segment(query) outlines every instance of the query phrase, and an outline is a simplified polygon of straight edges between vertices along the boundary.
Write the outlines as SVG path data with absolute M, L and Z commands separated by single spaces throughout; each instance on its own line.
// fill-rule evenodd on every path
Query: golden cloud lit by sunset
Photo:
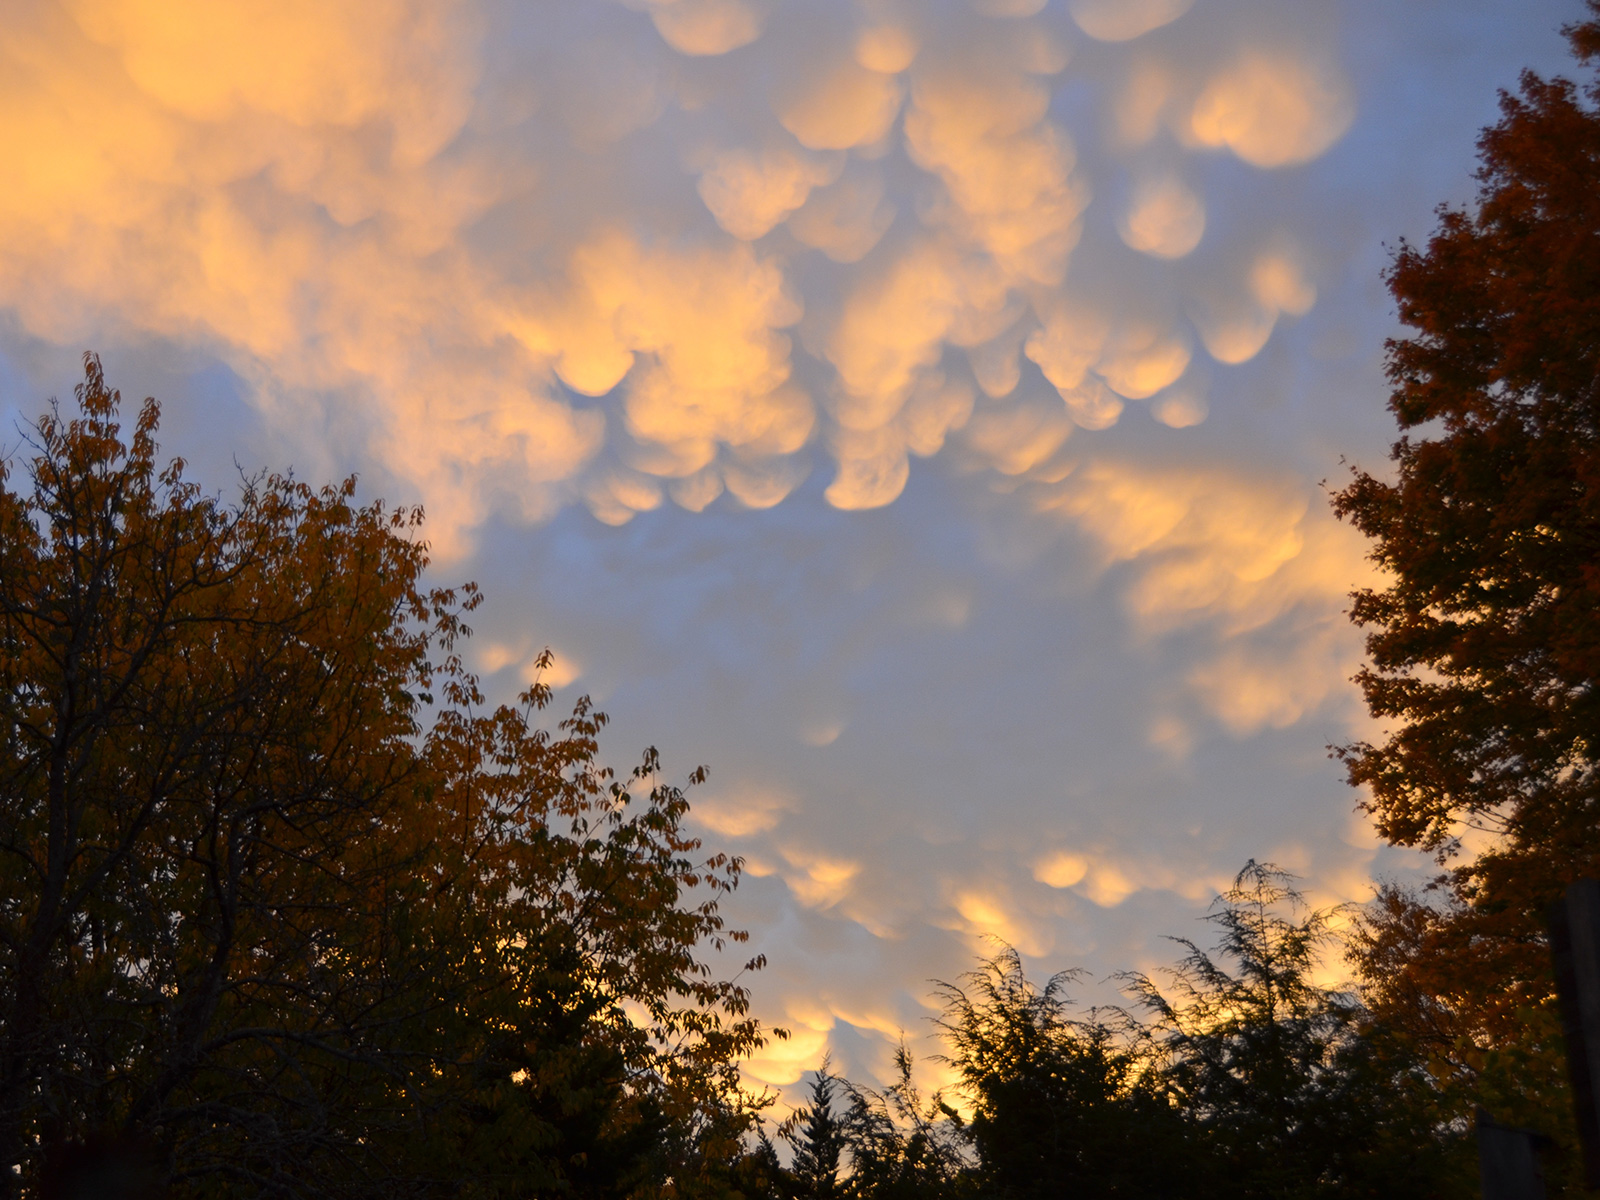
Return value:
M 1285 234 L 1233 245 L 1198 277 L 1148 272 L 1112 296 L 1074 284 L 1073 260 L 1088 205 L 1115 190 L 1116 158 L 1085 163 L 1050 99 L 1072 68 L 1075 29 L 1119 45 L 1175 22 L 1186 5 L 1043 7 L 898 11 L 891 20 L 844 6 L 759 6 L 730 0 L 588 6 L 574 48 L 582 58 L 627 57 L 629 78 L 588 105 L 547 62 L 507 76 L 484 53 L 490 10 L 453 2 L 337 7 L 87 1 L 29 6 L 5 37 L 8 98 L 0 134 L 13 173 L 0 212 L 7 304 L 31 333 L 68 342 L 107 326 L 125 335 L 198 340 L 284 397 L 337 393 L 366 412 L 374 454 L 427 498 L 441 546 L 501 507 L 535 515 L 577 498 L 611 523 L 668 501 L 699 510 L 723 492 L 755 509 L 778 502 L 813 469 L 830 473 L 829 501 L 848 510 L 891 503 L 906 485 L 909 455 L 934 455 L 974 411 L 941 361 L 957 350 L 974 362 L 972 384 L 999 401 L 1018 388 L 1024 359 L 1038 363 L 1077 425 L 1104 429 L 1131 399 L 1198 418 L 1162 394 L 1182 386 L 1196 344 L 1230 365 L 1258 354 L 1279 315 L 1303 316 L 1315 295 Z M 1169 163 L 1227 153 L 1268 171 L 1322 155 L 1351 121 L 1350 87 L 1332 48 L 1282 47 L 1242 43 L 1125 59 L 1122 106 L 1159 105 Z M 1139 169 L 1118 228 L 1131 253 L 1184 259 L 1204 243 L 1207 197 L 1180 173 Z M 1006 470 L 1037 438 L 990 422 L 971 446 Z M 665 149 L 669 173 L 643 192 L 624 182 Z M 773 79 L 754 105 L 728 79 Z M 482 238 L 485 227 L 516 230 L 512 255 Z

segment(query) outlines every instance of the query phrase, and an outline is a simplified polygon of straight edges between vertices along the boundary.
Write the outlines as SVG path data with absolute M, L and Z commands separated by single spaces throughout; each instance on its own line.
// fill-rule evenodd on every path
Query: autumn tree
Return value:
M 550 692 L 535 685 L 516 707 L 488 708 L 455 650 L 478 593 L 424 588 L 420 512 L 354 504 L 354 483 L 318 490 L 276 475 L 248 481 L 231 506 L 184 481 L 182 462 L 157 467 L 157 405 L 146 400 L 129 440 L 119 430 L 119 399 L 90 355 L 73 416 L 54 408 L 37 424 L 20 488 L 16 462 L 0 463 L 0 1192 L 35 1194 L 45 1161 L 76 1144 L 142 1146 L 174 1195 L 717 1195 L 718 1164 L 751 1124 L 752 1104 L 738 1085 L 737 1058 L 760 1041 L 743 987 L 714 978 L 701 954 L 741 935 L 723 929 L 716 901 L 738 878 L 738 862 L 701 854 L 683 830 L 684 792 L 659 780 L 654 754 L 619 779 L 597 757 L 602 717 L 584 704 L 552 731 L 538 725 Z
M 482 711 L 483 699 L 472 679 L 452 678 L 441 691 L 447 705 L 424 746 L 424 760 L 438 788 L 432 813 L 435 843 L 446 847 L 440 889 L 462 996 L 432 1036 L 466 1078 L 446 1074 L 429 1087 L 447 1113 L 425 1158 L 477 1183 L 484 1195 L 717 1196 L 725 1194 L 763 1100 L 744 1094 L 737 1062 L 764 1042 L 743 985 L 715 977 L 700 955 L 745 940 L 744 932 L 726 929 L 717 902 L 736 885 L 740 864 L 722 855 L 696 856 L 701 845 L 681 829 L 689 805 L 682 789 L 660 781 L 654 751 L 621 780 L 598 763 L 598 735 L 606 720 L 582 700 L 553 736 L 534 722 L 550 693 L 535 685 L 519 707 Z
M 1502 95 L 1500 120 L 1480 137 L 1479 195 L 1471 209 L 1440 209 L 1438 227 L 1424 247 L 1401 243 L 1386 277 L 1409 335 L 1389 342 L 1390 407 L 1401 429 L 1388 478 L 1361 471 L 1335 499 L 1336 511 L 1369 537 L 1386 582 L 1355 594 L 1352 619 L 1367 630 L 1368 663 L 1358 678 L 1382 736 L 1340 751 L 1378 829 L 1392 843 L 1431 850 L 1451 869 L 1433 898 L 1387 894 L 1367 928 L 1362 952 L 1373 1004 L 1428 1045 L 1438 1064 L 1493 1100 L 1504 1120 L 1561 1122 L 1559 1047 L 1542 910 L 1575 877 L 1600 872 L 1600 361 L 1600 79 L 1579 84 L 1526 73 L 1517 95 Z M 1579 61 L 1590 65 L 1600 51 L 1600 7 L 1590 1 L 1590 19 L 1565 31 Z

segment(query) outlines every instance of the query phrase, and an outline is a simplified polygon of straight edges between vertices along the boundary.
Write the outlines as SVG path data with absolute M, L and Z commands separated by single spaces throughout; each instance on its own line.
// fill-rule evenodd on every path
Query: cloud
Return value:
M 1165 174 L 1145 177 L 1135 184 L 1128 208 L 1118 221 L 1118 232 L 1129 247 L 1158 258 L 1181 258 L 1193 251 L 1199 243 L 1205 228 L 1205 210 L 1201 199 L 1176 176 Z
M 887 505 L 903 490 L 911 455 L 934 453 L 965 420 L 963 402 L 908 409 L 915 394 L 1009 396 L 1032 359 L 1056 385 L 1074 422 L 1093 431 L 1117 421 L 1123 400 L 1151 398 L 1174 428 L 1203 419 L 1204 402 L 1161 397 L 1198 345 L 1224 364 L 1255 354 L 1283 314 L 1304 312 L 1316 292 L 1293 252 L 1230 240 L 1195 274 L 1161 274 L 1202 245 L 1214 203 L 1185 161 L 1217 146 L 1268 170 L 1320 155 L 1351 121 L 1351 87 L 1329 57 L 1235 38 L 1224 15 L 1189 14 L 1185 27 L 1211 30 L 1175 62 L 1118 50 L 1185 13 L 1182 0 L 1073 1 L 1071 21 L 1109 47 L 1080 80 L 1061 15 L 1038 3 L 983 4 L 965 13 L 752 0 L 555 0 L 531 9 L 473 0 L 320 6 L 236 0 L 176 7 L 147 0 L 34 0 L 19 7 L 0 48 L 8 187 L 0 202 L 0 302 L 30 334 L 63 344 L 158 337 L 224 358 L 284 430 L 319 428 L 322 412 L 359 410 L 370 452 L 428 502 L 437 546 L 446 551 L 494 511 L 534 520 L 577 500 L 609 522 L 670 502 L 698 511 L 725 497 L 754 508 L 780 502 L 820 459 L 834 459 L 828 499 L 846 509 Z M 1122 251 L 1157 267 L 1107 290 L 1070 285 L 1094 204 L 1116 204 Z M 1036 454 L 1038 421 L 984 424 L 991 459 L 1009 469 Z M 1116 121 L 1069 128 L 1053 99 L 1072 86 L 1098 87 Z M 1152 316 L 1149 300 L 1180 290 L 1193 297 L 1188 317 Z M 1161 142 L 1161 167 L 1129 158 Z M 1162 121 L 1186 104 L 1187 127 Z
M 741 1062 L 741 1070 L 767 1086 L 779 1087 L 798 1083 L 806 1072 L 816 1070 L 828 1048 L 828 1034 L 833 1025 L 831 1020 L 822 1026 L 809 1025 L 788 1014 L 783 1014 L 780 1026 L 789 1030 L 788 1039 L 772 1038 L 760 1049 Z
M 898 209 L 887 197 L 883 173 L 869 164 L 852 164 L 852 168 L 840 181 L 828 187 L 812 191 L 807 201 L 786 223 L 793 236 L 804 245 L 819 250 L 836 263 L 854 263 L 865 257 L 878 243 L 894 221 Z
M 1234 366 L 1252 359 L 1263 349 L 1282 315 L 1298 316 L 1308 312 L 1316 300 L 1316 287 L 1310 280 L 1297 247 L 1280 240 L 1266 244 L 1259 252 L 1213 278 L 1195 292 L 1191 304 L 1191 318 L 1212 360 Z
M 639 7 L 649 12 L 656 28 L 667 43 L 682 54 L 699 57 L 721 55 L 754 41 L 761 33 L 760 13 L 754 5 L 744 0 L 637 0 L 628 0 L 630 7 Z
M 838 175 L 844 161 L 815 162 L 786 151 L 756 156 L 740 150 L 718 155 L 701 174 L 698 192 L 720 225 L 737 239 L 754 240 L 763 236 L 805 203 L 811 188 L 832 182 Z
M 1008 897 L 991 885 L 960 888 L 950 900 L 963 930 L 980 940 L 980 945 L 988 949 L 983 940 L 998 939 L 1025 954 L 1039 956 L 1050 952 L 1053 940 L 1041 922 L 1032 921 L 1018 911 Z
M 914 60 L 919 46 L 914 34 L 902 25 L 885 24 L 862 29 L 855 42 L 854 55 L 857 62 L 869 70 L 886 74 L 897 74 L 907 69 Z
M 1056 851 L 1038 862 L 1034 869 L 1034 878 L 1054 888 L 1069 888 L 1080 882 L 1087 874 L 1089 865 L 1083 856 L 1066 851 Z
M 1250 47 L 1205 86 L 1191 112 L 1191 131 L 1203 145 L 1227 148 L 1256 167 L 1273 168 L 1304 162 L 1319 156 L 1345 132 L 1355 115 L 1350 89 L 1342 74 L 1322 57 Z
M 786 811 L 795 806 L 792 799 L 770 788 L 756 786 L 738 788 L 731 791 L 697 795 L 691 812 L 694 823 L 723 838 L 742 839 L 770 832 L 780 824 Z
M 1186 679 L 1194 697 L 1235 736 L 1290 725 L 1342 689 L 1359 662 L 1359 638 L 1344 615 L 1350 591 L 1376 580 L 1361 537 L 1313 503 L 1306 485 L 1288 478 L 1239 469 L 1176 467 L 1098 459 L 1085 464 L 1061 483 L 1038 493 L 1039 508 L 1068 518 L 1091 537 L 1108 563 L 1128 564 L 1123 603 L 1139 632 L 1155 638 L 1206 630 L 1209 650 L 1190 670 Z M 1159 741 L 1183 740 L 1183 731 L 1169 729 Z
M 1174 21 L 1191 7 L 1193 0 L 1069 0 L 1068 7 L 1079 27 L 1091 37 L 1108 42 L 1128 41 Z
M 1023 475 L 1051 459 L 1067 440 L 1075 425 L 1060 405 L 1034 400 L 987 406 L 968 424 L 964 440 L 989 466 L 1005 475 L 1014 476 Z
M 1021 70 L 977 70 L 967 60 L 918 70 L 913 91 L 913 105 L 905 120 L 906 146 L 912 162 L 942 179 L 946 203 L 933 205 L 933 218 L 985 252 L 1008 277 L 1044 284 L 1058 283 L 1079 236 L 1078 219 L 1088 201 L 1088 191 L 1073 175 L 1077 157 L 1070 136 L 1046 118 L 1051 90 L 1040 80 Z
M 876 142 L 888 132 L 898 115 L 903 97 L 903 86 L 895 75 L 867 68 L 851 57 L 827 64 L 793 84 L 789 93 L 778 101 L 777 113 L 781 123 L 803 147 L 814 150 L 843 150 Z
M 846 898 L 862 868 L 859 862 L 800 846 L 780 846 L 780 853 L 786 866 L 777 870 L 799 902 L 807 908 L 830 908 Z

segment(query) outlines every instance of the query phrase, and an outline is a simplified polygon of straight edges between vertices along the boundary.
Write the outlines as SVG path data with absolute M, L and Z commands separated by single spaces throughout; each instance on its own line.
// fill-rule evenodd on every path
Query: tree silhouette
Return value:
M 833 1108 L 835 1086 L 839 1080 L 832 1074 L 830 1060 L 825 1056 L 814 1077 L 810 1093 L 810 1103 L 796 1115 L 800 1118 L 791 1139 L 794 1152 L 791 1168 L 794 1184 L 794 1194 L 804 1200 L 835 1200 L 843 1195 L 838 1176 L 846 1140 L 840 1120 Z
M 553 731 L 535 727 L 550 691 L 536 684 L 516 706 L 488 710 L 455 650 L 478 592 L 422 588 L 421 512 L 354 505 L 354 481 L 318 491 L 281 476 L 250 480 L 229 507 L 156 462 L 157 405 L 146 400 L 127 442 L 98 360 L 87 355 L 76 417 L 53 408 L 37 426 L 24 490 L 0 463 L 0 1194 L 35 1193 L 46 1160 L 60 1164 L 94 1146 L 135 1146 L 175 1195 L 409 1196 L 626 1195 L 671 1185 L 684 1197 L 712 1188 L 760 1106 L 738 1087 L 737 1059 L 762 1040 L 742 986 L 714 978 L 699 953 L 743 936 L 724 928 L 716 902 L 738 880 L 739 862 L 700 850 L 682 830 L 685 793 L 659 781 L 655 753 L 619 780 L 597 759 L 602 716 L 583 703 Z
M 977 1177 L 982 1195 L 1011 1200 L 1032 1200 L 1067 1194 L 1089 1197 L 1155 1197 L 1177 1194 L 1193 1173 L 1189 1131 L 1152 1065 L 1143 1033 L 1120 1012 L 1073 1017 L 1065 989 L 1078 976 L 1071 972 L 1056 974 L 1038 989 L 1026 980 L 1018 952 L 1008 946 L 963 979 L 966 986 L 940 985 L 944 1011 L 939 1022 L 962 1093 L 973 1105 L 967 1129 L 978 1160 Z
M 1460 1129 L 1451 1124 L 1428 1077 L 1415 1060 L 1391 1045 L 1350 993 L 1318 986 L 1314 978 L 1321 950 L 1331 942 L 1330 910 L 1308 910 L 1290 876 L 1273 866 L 1251 861 L 1215 903 L 1210 918 L 1220 931 L 1217 948 L 1208 952 L 1187 939 L 1175 939 L 1188 953 L 1170 972 L 1166 990 L 1142 973 L 1126 976 L 1134 997 L 1155 1018 L 1151 1034 L 1166 1052 L 1161 1074 L 1201 1143 L 1191 1194 L 1271 1198 L 1371 1195 L 1450 1196 L 1472 1194 L 1473 1174 Z
M 1390 407 L 1403 434 L 1393 448 L 1393 482 L 1361 471 L 1335 499 L 1336 510 L 1369 537 L 1388 584 L 1355 594 L 1352 618 L 1367 630 L 1368 664 L 1358 677 L 1383 736 L 1342 748 L 1352 783 L 1370 790 L 1364 804 L 1390 842 L 1430 849 L 1453 868 L 1432 898 L 1390 892 L 1372 913 L 1361 944 L 1369 1003 L 1504 1120 L 1560 1132 L 1568 1125 L 1542 910 L 1575 877 L 1600 873 L 1600 526 L 1600 86 L 1527 75 L 1480 141 L 1479 196 L 1472 210 L 1441 209 L 1438 228 L 1424 248 L 1402 243 L 1386 278 L 1411 334 L 1389 344 Z M 1600 51 L 1600 9 L 1590 0 L 1590 19 L 1566 30 L 1578 60 L 1590 65 Z
M 1214 949 L 1176 938 L 1186 955 L 1158 981 L 1142 972 L 1120 976 L 1135 1009 L 1075 1010 L 1065 991 L 1080 976 L 1061 972 L 1037 986 L 1026 978 L 1019 953 L 1005 946 L 955 984 L 938 984 L 943 1061 L 956 1075 L 949 1091 L 924 1100 L 911 1081 L 911 1058 L 903 1043 L 896 1058 L 897 1079 L 881 1093 L 841 1080 L 852 1102 L 843 1127 L 850 1164 L 842 1192 L 858 1200 L 895 1200 L 906 1197 L 1030 1200 L 1066 1195 L 1092 1200 L 1138 1197 L 1154 1200 L 1337 1200 L 1413 1196 L 1423 1200 L 1464 1200 L 1477 1194 L 1476 1147 L 1425 1064 L 1349 992 L 1320 986 L 1315 979 L 1337 910 L 1309 910 L 1289 874 L 1251 861 L 1214 903 L 1209 918 L 1220 932 Z
M 844 1081 L 849 1102 L 844 1121 L 844 1135 L 850 1163 L 845 1193 L 855 1200 L 937 1200 L 971 1195 L 972 1188 L 967 1135 L 957 1115 L 937 1092 L 926 1100 L 913 1081 L 913 1057 L 903 1040 L 895 1053 L 895 1079 L 882 1092 Z

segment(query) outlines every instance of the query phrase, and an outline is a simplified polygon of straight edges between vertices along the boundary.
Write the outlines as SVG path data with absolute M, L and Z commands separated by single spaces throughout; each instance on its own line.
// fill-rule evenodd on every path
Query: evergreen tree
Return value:
M 800 1119 L 791 1140 L 794 1152 L 791 1168 L 796 1196 L 804 1200 L 835 1200 L 842 1195 L 839 1174 L 845 1142 L 843 1127 L 833 1110 L 834 1089 L 838 1079 L 831 1072 L 830 1061 L 825 1057 L 811 1085 L 810 1102 L 799 1114 Z
M 974 1194 L 968 1135 L 956 1111 L 937 1093 L 925 1100 L 912 1080 L 913 1058 L 903 1041 L 895 1054 L 896 1079 L 882 1092 L 842 1080 L 849 1102 L 842 1127 L 850 1164 L 844 1193 L 853 1200 L 954 1200 Z
M 1199 1166 L 1188 1194 L 1267 1200 L 1324 1197 L 1407 1195 L 1422 1198 L 1472 1195 L 1476 1183 L 1470 1146 L 1459 1123 L 1452 1123 L 1422 1065 L 1390 1041 L 1350 993 L 1324 988 L 1313 981 L 1322 949 L 1330 942 L 1330 911 L 1308 911 L 1287 873 L 1251 861 L 1217 900 L 1210 918 L 1221 931 L 1216 951 L 1206 951 L 1187 939 L 1176 939 L 1188 953 L 1169 974 L 1166 991 L 1147 975 L 1127 976 L 1133 995 L 1154 1018 L 1152 1033 L 1167 1055 L 1161 1074 L 1200 1142 Z
M 1149 1047 L 1136 1025 L 1093 1012 L 1074 1018 L 1064 989 L 1076 975 L 1058 973 L 1037 989 L 1026 980 L 1018 952 L 1008 947 L 964 978 L 965 986 L 941 985 L 944 1012 L 939 1022 L 962 1093 L 973 1107 L 967 1130 L 977 1158 L 977 1178 L 982 1195 L 1000 1200 L 1040 1200 L 1065 1194 L 1090 1198 L 1174 1196 L 1182 1194 L 1193 1178 L 1192 1141 L 1181 1113 L 1171 1104 L 1157 1072 L 1150 1070 Z

